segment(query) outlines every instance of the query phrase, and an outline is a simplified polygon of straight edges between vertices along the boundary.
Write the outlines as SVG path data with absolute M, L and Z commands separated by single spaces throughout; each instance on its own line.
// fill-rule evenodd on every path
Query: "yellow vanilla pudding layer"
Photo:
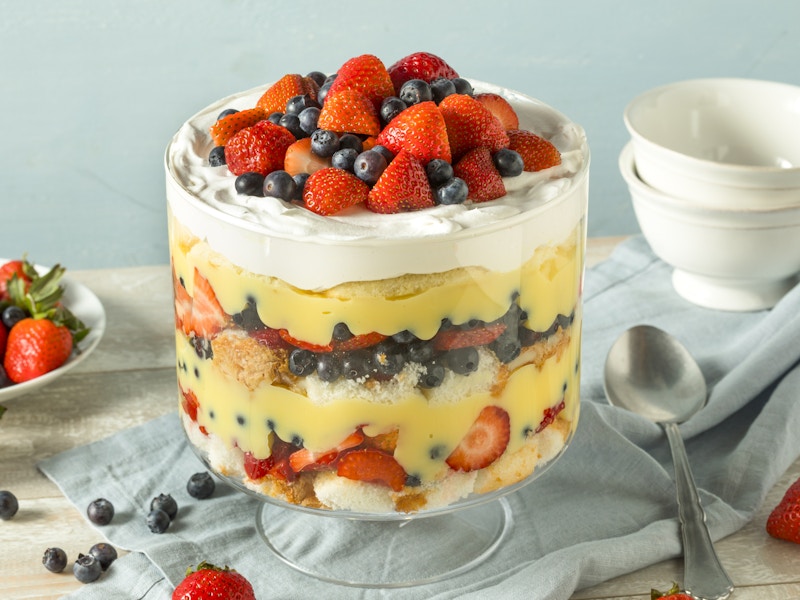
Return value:
M 582 130 L 548 106 L 500 88 L 485 87 L 510 97 L 524 127 L 541 133 L 560 148 L 561 166 L 504 180 L 508 195 L 496 201 L 428 209 L 412 213 L 377 216 L 358 206 L 334 217 L 320 217 L 297 205 L 270 198 L 236 197 L 225 167 L 208 167 L 208 126 L 223 107 L 253 105 L 261 90 L 222 100 L 187 121 L 166 152 L 170 252 L 175 286 L 177 359 L 181 417 L 191 443 L 213 470 L 265 498 L 315 509 L 372 513 L 430 511 L 488 494 L 504 493 L 537 475 L 563 451 L 576 428 L 579 410 L 581 302 L 588 188 L 588 150 Z M 371 356 L 368 374 L 323 376 L 323 360 L 346 361 L 360 353 Z M 296 364 L 303 352 L 313 356 L 317 367 L 298 375 Z M 402 354 L 398 370 L 388 372 L 392 351 Z

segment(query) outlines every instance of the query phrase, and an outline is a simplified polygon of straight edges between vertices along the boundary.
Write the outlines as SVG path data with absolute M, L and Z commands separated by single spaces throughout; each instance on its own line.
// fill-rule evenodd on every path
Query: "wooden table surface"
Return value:
M 63 574 L 51 574 L 40 564 L 44 548 L 59 545 L 73 558 L 103 539 L 51 482 L 35 468 L 37 461 L 60 452 L 102 438 L 175 410 L 174 340 L 170 273 L 167 266 L 100 270 L 70 271 L 69 276 L 89 287 L 103 303 L 107 316 L 106 334 L 92 355 L 70 372 L 38 393 L 4 402 L 8 410 L 0 421 L 0 489 L 12 490 L 19 499 L 20 510 L 12 520 L 0 522 L 0 599 L 55 599 L 81 586 L 68 568 Z M 774 600 L 800 599 L 800 546 L 770 538 L 764 531 L 765 519 L 790 483 L 800 476 L 800 459 L 782 477 L 750 524 L 717 544 L 720 557 L 737 586 L 734 600 Z M 681 580 L 681 562 L 673 559 L 577 593 L 573 600 L 627 600 L 649 598 L 649 588 Z M 602 238 L 590 240 L 586 262 L 590 266 L 605 258 L 620 238 Z

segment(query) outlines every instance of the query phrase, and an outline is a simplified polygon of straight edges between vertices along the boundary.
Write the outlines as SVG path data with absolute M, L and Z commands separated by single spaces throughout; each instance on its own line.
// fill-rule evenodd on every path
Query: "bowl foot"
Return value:
M 288 514 L 285 509 L 265 503 L 260 505 L 256 518 L 256 527 L 259 535 L 273 553 L 286 564 L 300 572 L 326 582 L 353 587 L 370 588 L 401 588 L 441 581 L 473 569 L 496 551 L 512 529 L 512 514 L 507 499 L 501 498 L 484 504 L 429 516 L 411 515 L 406 519 L 392 521 L 355 519 L 300 513 Z
M 672 275 L 673 285 L 678 294 L 694 304 L 713 309 L 729 311 L 754 311 L 768 309 L 775 305 L 784 295 L 798 283 L 798 276 L 777 280 L 750 280 L 711 278 L 675 269 Z

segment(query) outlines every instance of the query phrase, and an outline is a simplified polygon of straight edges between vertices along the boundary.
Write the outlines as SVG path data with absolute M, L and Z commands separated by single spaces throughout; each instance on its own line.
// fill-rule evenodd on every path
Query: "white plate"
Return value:
M 41 388 L 60 377 L 86 359 L 98 344 L 103 335 L 106 324 L 106 317 L 104 309 L 98 298 L 85 286 L 71 279 L 66 275 L 62 277 L 61 284 L 64 288 L 63 302 L 66 307 L 90 329 L 89 334 L 77 345 L 80 352 L 74 351 L 68 360 L 60 367 L 39 377 L 29 381 L 0 388 L 0 402 L 26 394 Z M 50 269 L 36 265 L 36 269 L 41 273 L 45 273 Z M 2 265 L 10 259 L 0 259 Z

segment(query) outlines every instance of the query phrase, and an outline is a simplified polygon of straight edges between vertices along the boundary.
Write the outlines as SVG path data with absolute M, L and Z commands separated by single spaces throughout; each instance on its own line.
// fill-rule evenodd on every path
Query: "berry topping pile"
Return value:
M 65 269 L 57 265 L 44 275 L 40 275 L 33 266 L 24 259 L 5 262 L 0 268 L 0 359 L 3 365 L 0 369 L 0 388 L 34 379 L 63 365 L 71 355 L 75 346 L 89 333 L 89 329 L 60 302 L 65 288 L 60 283 Z
M 506 98 L 494 93 L 476 93 L 470 84 L 440 57 L 422 51 L 406 56 L 387 68 L 377 57 L 367 54 L 351 58 L 329 77 L 317 70 L 306 75 L 286 74 L 267 89 L 252 108 L 223 110 L 209 131 L 215 145 L 208 157 L 210 167 L 225 167 L 236 177 L 235 188 L 240 195 L 267 196 L 302 205 L 319 215 L 332 215 L 358 204 L 378 213 L 394 213 L 419 210 L 441 204 L 491 201 L 506 194 L 502 178 L 518 176 L 524 171 L 539 171 L 561 164 L 560 152 L 552 143 L 531 131 L 521 130 L 518 116 Z

